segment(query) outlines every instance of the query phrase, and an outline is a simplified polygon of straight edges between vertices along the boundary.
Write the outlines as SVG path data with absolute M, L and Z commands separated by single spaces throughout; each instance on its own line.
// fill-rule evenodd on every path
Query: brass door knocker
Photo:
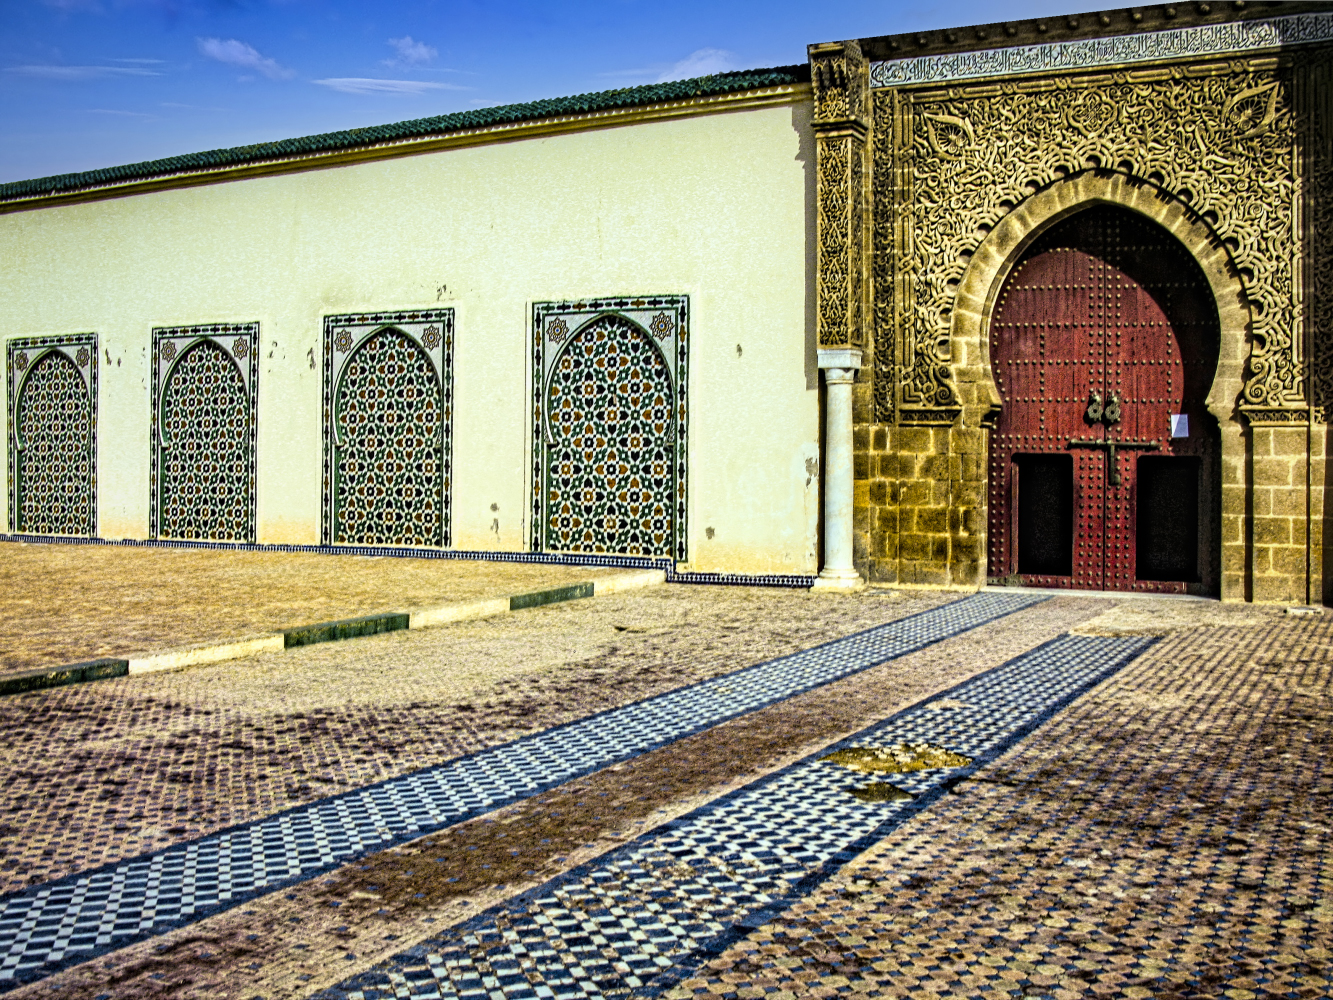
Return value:
M 1090 391 L 1088 404 L 1085 415 L 1087 421 L 1094 424 L 1100 422 L 1103 416 L 1104 409 L 1102 399 L 1100 395 L 1094 391 Z
M 1107 401 L 1104 408 L 1103 417 L 1103 422 L 1108 426 L 1119 423 L 1121 419 L 1121 403 L 1117 393 L 1113 393 Z
M 1122 414 L 1121 402 L 1117 393 L 1112 393 L 1109 399 L 1104 402 L 1101 396 L 1094 391 L 1090 391 L 1088 404 L 1085 413 L 1085 418 L 1089 424 L 1103 423 L 1108 426 L 1114 425 L 1120 422 Z

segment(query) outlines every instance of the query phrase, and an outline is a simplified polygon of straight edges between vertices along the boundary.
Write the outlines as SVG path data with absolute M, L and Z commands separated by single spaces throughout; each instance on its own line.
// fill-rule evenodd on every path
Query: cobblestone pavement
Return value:
M 317 880 L 63 972 L 14 996 L 306 998 L 441 933 L 441 929 L 592 860 L 633 837 L 1065 632 L 1163 636 L 1149 652 L 847 865 L 805 898 L 738 940 L 687 979 L 657 986 L 672 997 L 919 996 L 1330 996 L 1330 884 L 1330 625 L 1322 618 L 1288 618 L 1269 610 L 1153 601 L 1124 602 L 1061 597 L 892 663 L 783 702 L 478 819 L 365 859 Z M 434 719 L 490 713 L 485 743 L 521 732 L 499 700 L 539 678 L 561 679 L 532 693 L 543 707 L 518 720 L 538 727 L 629 699 L 605 683 L 644 668 L 659 690 L 724 671 L 709 657 L 758 661 L 811 642 L 826 620 L 841 634 L 945 600 L 944 594 L 891 602 L 871 594 L 834 602 L 799 594 L 672 588 L 532 612 L 535 632 L 489 649 L 543 649 L 542 665 L 528 675 L 474 657 L 443 702 Z M 247 687 L 266 713 L 309 712 L 320 699 L 296 672 L 277 677 L 255 660 L 248 680 L 225 674 L 179 692 L 182 706 L 222 689 L 239 703 Z M 362 674 L 326 662 L 309 664 L 310 679 L 341 678 L 353 706 L 373 706 L 376 694 L 347 680 L 386 670 L 386 702 L 396 705 L 390 661 L 405 651 L 358 644 Z M 559 624 L 596 606 L 604 609 L 564 633 Z M 698 601 L 689 614 L 672 618 L 678 600 Z
M 1062 636 L 712 803 L 542 887 L 485 912 L 320 995 L 331 1000 L 387 1000 L 396 996 L 484 998 L 497 989 L 513 1000 L 552 996 L 589 1000 L 680 980 L 738 932 L 786 909 L 831 873 L 857 845 L 867 845 L 910 819 L 956 781 L 998 754 L 1083 690 L 1130 662 L 1154 640 L 1147 637 L 1086 637 Z M 849 763 L 878 764 L 889 770 L 868 772 Z
M 1059 634 L 1103 608 L 1058 598 L 826 688 L 782 702 L 482 818 L 338 869 L 327 877 L 260 898 L 251 904 L 74 968 L 18 991 L 17 996 L 48 996 L 54 987 L 63 995 L 93 998 L 112 988 L 114 997 L 173 996 L 300 997 L 343 978 L 347 965 L 389 955 L 401 940 L 423 937 L 442 924 L 569 869 L 653 825 L 857 729 Z
M 1142 997 L 1171 998 L 1331 997 L 1333 985 L 1333 627 L 1322 619 L 1275 621 L 1262 629 L 1187 630 L 1171 636 L 926 812 L 847 865 L 816 892 L 717 957 L 701 973 L 667 990 L 669 1000 L 829 997 Z
M 751 666 L 408 774 L 330 797 L 206 837 L 0 899 L 0 980 L 24 981 L 200 919 L 286 885 L 312 878 L 334 866 L 549 790 L 591 772 L 629 760 L 693 734 L 929 646 L 1041 602 L 1044 598 L 1012 593 L 976 595 L 804 651 Z M 1085 645 L 1117 645 L 1129 640 L 1067 639 Z
M 0 542 L 0 673 L 104 657 L 123 657 L 200 643 L 222 641 L 355 616 L 489 598 L 592 579 L 619 572 L 613 569 L 495 562 L 99 545 L 71 545 Z
M 603 710 L 929 609 L 960 595 L 822 597 L 765 589 L 664 586 L 520 612 L 493 619 L 314 646 L 167 673 L 143 675 L 0 698 L 0 892 L 9 892 L 143 853 L 462 755 Z

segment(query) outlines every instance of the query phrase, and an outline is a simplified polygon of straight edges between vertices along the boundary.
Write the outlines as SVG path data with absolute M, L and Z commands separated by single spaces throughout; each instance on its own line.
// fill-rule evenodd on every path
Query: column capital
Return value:
M 862 366 L 862 351 L 855 348 L 821 348 L 817 350 L 818 364 L 819 369 L 844 369 L 859 370 Z
M 864 132 L 869 102 L 869 64 L 856 40 L 814 44 L 807 47 L 814 93 L 814 128 L 850 125 Z

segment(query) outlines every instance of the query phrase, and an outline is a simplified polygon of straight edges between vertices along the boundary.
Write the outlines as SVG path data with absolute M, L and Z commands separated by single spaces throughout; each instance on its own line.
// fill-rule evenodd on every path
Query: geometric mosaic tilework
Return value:
M 324 457 L 322 539 L 325 545 L 375 545 L 435 547 L 449 545 L 451 484 L 453 309 L 325 316 L 324 337 Z
M 308 879 L 349 860 L 469 819 L 604 767 L 650 751 L 737 716 L 821 686 L 963 632 L 1047 599 L 1036 595 L 982 593 L 825 644 L 617 708 L 465 757 L 303 806 L 151 854 L 0 897 L 0 985 L 40 979 L 59 968 L 198 919 L 285 884 Z
M 9 494 L 8 519 L 10 532 L 51 536 L 92 536 L 96 534 L 97 370 L 98 366 L 96 334 L 88 334 L 12 339 L 8 344 L 7 358 L 9 413 L 8 470 Z
M 1097 638 L 1066 635 L 918 704 L 839 743 L 643 835 L 632 842 L 477 916 L 317 995 L 322 1000 L 387 1000 L 391 998 L 461 998 L 465 1000 L 585 1000 L 661 993 L 832 875 L 844 863 L 929 805 L 952 785 L 999 755 L 1080 694 L 1128 664 L 1156 640 L 1144 637 Z M 918 740 L 940 744 L 973 760 L 967 766 L 870 777 L 820 759 L 844 747 L 887 747 Z M 849 792 L 873 781 L 886 781 L 912 797 L 896 801 L 864 801 Z
M 256 535 L 256 446 L 259 357 L 259 323 L 156 328 L 152 332 L 153 364 L 150 480 L 153 499 L 150 510 L 150 533 L 153 538 L 239 542 L 254 542 Z
M 608 553 L 686 559 L 688 296 L 649 296 L 569 302 L 542 302 L 533 304 L 533 551 Z

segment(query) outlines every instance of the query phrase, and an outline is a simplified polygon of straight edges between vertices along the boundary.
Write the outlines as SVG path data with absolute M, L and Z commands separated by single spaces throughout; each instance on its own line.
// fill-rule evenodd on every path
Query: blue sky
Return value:
M 336 0 L 0 0 L 0 182 L 72 172 L 166 156 L 503 104 L 739 69 L 804 62 L 806 43 L 1096 9 L 1070 0 L 959 0 L 953 3 L 792 0 L 586 0 L 542 3 L 525 0 L 385 0 L 376 4 Z

